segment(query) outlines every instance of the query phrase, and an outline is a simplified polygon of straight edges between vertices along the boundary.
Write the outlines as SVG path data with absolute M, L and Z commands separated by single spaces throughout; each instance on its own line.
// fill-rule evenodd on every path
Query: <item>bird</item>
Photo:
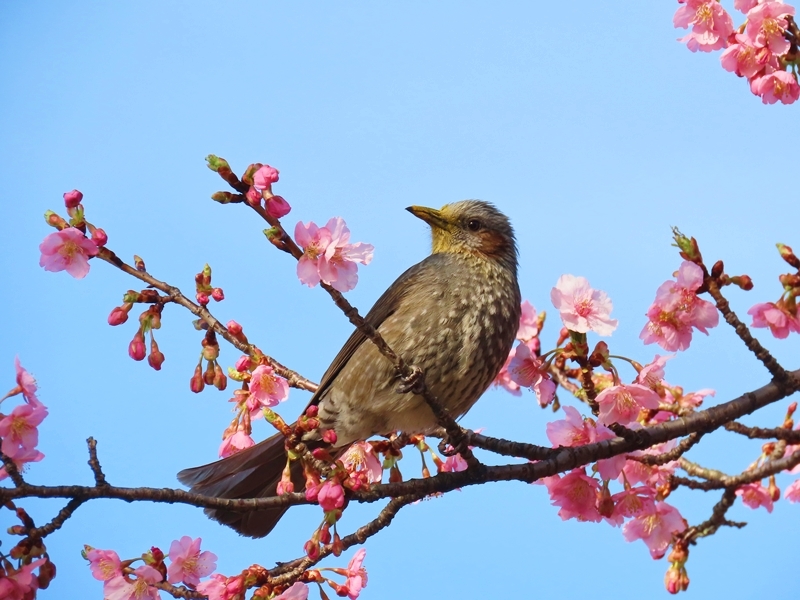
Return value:
M 516 240 L 509 219 L 491 203 L 478 200 L 464 200 L 444 205 L 440 210 L 415 205 L 405 209 L 431 226 L 432 254 L 408 269 L 382 294 L 365 317 L 399 356 L 422 372 L 428 389 L 453 418 L 461 418 L 487 389 L 505 364 L 518 330 L 521 310 Z M 354 442 L 392 433 L 427 434 L 439 425 L 424 397 L 398 389 L 398 376 L 392 364 L 360 330 L 354 330 L 324 374 L 308 405 L 317 405 L 320 429 L 307 433 L 302 440 L 310 446 L 326 447 L 336 457 Z M 193 492 L 207 496 L 232 499 L 274 497 L 287 461 L 284 436 L 279 433 L 255 445 L 213 463 L 181 471 L 177 478 Z M 249 537 L 266 537 L 288 507 L 250 511 L 206 509 L 206 515 Z M 303 486 L 301 460 L 291 461 L 292 478 L 297 489 Z M 319 431 L 334 430 L 335 443 L 324 442 Z

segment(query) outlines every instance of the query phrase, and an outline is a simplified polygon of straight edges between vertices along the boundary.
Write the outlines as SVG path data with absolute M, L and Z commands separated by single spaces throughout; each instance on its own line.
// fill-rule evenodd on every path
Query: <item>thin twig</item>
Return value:
M 89 454 L 89 459 L 88 463 L 94 476 L 96 485 L 99 486 L 104 486 L 108 485 L 97 456 L 97 441 L 92 437 L 90 437 L 86 440 Z

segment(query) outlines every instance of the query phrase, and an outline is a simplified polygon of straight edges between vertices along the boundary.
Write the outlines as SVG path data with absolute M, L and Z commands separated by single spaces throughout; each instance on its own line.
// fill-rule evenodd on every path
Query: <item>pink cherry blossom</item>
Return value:
M 284 401 L 288 398 L 289 388 L 287 380 L 276 375 L 272 367 L 268 365 L 260 365 L 253 370 L 249 386 L 250 397 L 263 407 L 272 407 Z
M 31 450 L 38 444 L 38 426 L 48 414 L 47 410 L 41 403 L 34 404 L 23 404 L 14 408 L 11 413 L 0 420 L 0 435 L 2 442 L 0 448 L 5 455 L 13 459 L 20 450 Z
M 591 330 L 602 336 L 610 335 L 616 328 L 619 321 L 609 318 L 613 305 L 605 292 L 591 288 L 587 279 L 570 275 L 562 275 L 555 286 L 551 291 L 551 300 L 555 308 L 559 310 L 563 323 L 567 329 L 580 333 L 585 333 Z
M 616 436 L 612 431 L 603 425 L 597 425 L 592 419 L 584 419 L 574 407 L 564 405 L 563 409 L 566 414 L 566 419 L 551 422 L 546 425 L 546 435 L 554 447 L 564 446 L 569 447 L 578 446 L 615 438 Z M 598 472 L 603 479 L 614 479 L 618 477 L 626 461 L 625 455 L 621 455 L 598 461 L 597 466 Z
M 655 391 L 662 383 L 665 375 L 664 368 L 666 361 L 670 360 L 675 357 L 674 353 L 663 357 L 657 354 L 652 362 L 643 367 L 636 377 L 635 382 L 651 389 Z
M 375 454 L 372 446 L 369 442 L 361 441 L 353 444 L 348 448 L 340 458 L 341 462 L 352 478 L 371 484 L 381 482 L 383 471 L 381 462 Z
M 298 261 L 297 268 L 297 275 L 301 282 L 310 287 L 316 286 L 320 281 L 320 276 L 318 268 L 320 257 L 324 256 L 326 251 L 332 240 L 330 231 L 326 227 L 319 228 L 314 222 L 304 225 L 301 220 L 295 227 L 295 240 L 305 252 Z
M 304 583 L 300 582 L 296 582 L 282 593 L 274 598 L 272 600 L 307 600 L 309 593 L 309 587 Z M 210 597 L 209 600 L 213 600 Z
M 600 408 L 599 421 L 604 424 L 609 425 L 616 422 L 625 425 L 636 422 L 642 409 L 658 409 L 660 398 L 653 390 L 638 384 L 622 384 L 605 389 L 597 395 L 596 400 Z
M 76 208 L 81 202 L 83 198 L 83 194 L 79 191 L 74 188 L 72 191 L 64 193 L 63 196 L 66 208 Z
M 602 479 L 607 480 L 617 479 L 622 471 L 627 461 L 625 455 L 618 455 L 610 458 L 598 460 L 596 464 L 596 468 L 598 473 Z M 598 442 L 613 439 L 617 437 L 609 428 L 601 424 L 597 424 L 595 431 L 595 441 Z
M 200 552 L 201 537 L 194 540 L 188 536 L 184 536 L 179 540 L 173 541 L 169 551 L 169 556 L 171 563 L 168 568 L 167 579 L 168 583 L 175 583 L 182 582 L 195 588 L 199 583 L 200 579 L 215 571 L 217 556 L 209 551 Z
M 317 496 L 317 501 L 325 512 L 329 512 L 337 509 L 341 509 L 344 505 L 344 491 L 341 485 L 333 480 L 329 480 L 322 485 Z
M 520 324 L 516 335 L 516 339 L 527 342 L 538 336 L 539 331 L 537 314 L 535 309 L 529 301 L 525 300 L 521 304 Z
M 790 502 L 795 503 L 800 503 L 800 479 L 798 479 L 785 488 L 784 493 L 784 498 Z
M 747 14 L 747 22 L 745 33 L 758 47 L 768 47 L 771 52 L 778 55 L 786 54 L 790 47 L 790 42 L 786 40 L 783 34 L 788 25 L 786 15 L 795 15 L 795 7 L 776 1 L 770 1 L 755 5 Z
M 105 600 L 142 600 L 146 599 L 157 600 L 160 598 L 159 590 L 149 584 L 158 583 L 164 580 L 162 576 L 155 568 L 148 565 L 142 565 L 134 570 L 135 579 L 129 581 L 125 576 L 119 576 L 107 581 L 104 587 L 104 596 Z
M 468 468 L 468 464 L 464 458 L 459 454 L 457 453 L 453 455 L 446 457 L 439 468 L 439 472 L 460 472 L 465 470 Z
M 755 81 L 756 86 L 755 93 L 761 97 L 764 104 L 773 104 L 779 101 L 784 104 L 792 104 L 800 98 L 800 86 L 793 74 L 782 70 L 776 70 L 762 77 Z
M 734 0 L 734 8 L 746 14 L 762 0 Z
M 37 386 L 35 379 L 27 370 L 22 367 L 18 357 L 15 357 L 15 361 L 16 381 L 17 385 L 4 396 L 0 401 L 19 394 L 22 394 L 26 402 L 35 406 L 43 406 L 36 396 Z
M 334 217 L 327 222 L 326 227 L 331 233 L 331 240 L 319 262 L 319 274 L 322 280 L 341 292 L 352 290 L 356 285 L 358 280 L 356 263 L 368 265 L 373 258 L 374 246 L 363 243 L 349 244 L 350 232 L 342 218 Z
M 546 406 L 553 400 L 556 389 L 555 383 L 551 380 L 543 361 L 533 353 L 527 344 L 520 342 L 516 348 L 514 357 L 510 361 L 507 369 L 510 380 L 522 387 L 530 387 L 534 391 L 541 406 Z
M 566 414 L 565 419 L 547 423 L 546 428 L 546 434 L 555 449 L 560 446 L 570 447 L 588 444 L 596 441 L 596 435 L 595 428 L 586 420 L 581 416 L 578 410 L 571 406 L 564 406 L 563 409 Z
M 347 568 L 347 580 L 345 585 L 347 589 L 347 593 L 349 600 L 355 600 L 359 595 L 361 590 L 367 586 L 368 579 L 366 571 L 363 566 L 363 561 L 366 554 L 366 550 L 362 548 L 358 550 L 350 561 Z
M 228 577 L 218 574 L 213 574 L 209 580 L 200 583 L 196 586 L 197 591 L 208 596 L 208 600 L 241 600 L 245 590 L 244 583 L 241 576 L 232 577 Z
M 107 581 L 116 577 L 122 576 L 121 560 L 116 552 L 112 550 L 91 549 L 86 552 L 86 557 L 90 562 L 90 567 L 93 577 L 101 581 Z
M 693 326 L 707 335 L 707 329 L 718 325 L 719 317 L 714 305 L 697 297 L 696 291 L 702 284 L 704 278 L 702 268 L 692 262 L 684 261 L 679 269 L 676 281 L 667 281 L 658 288 L 655 301 L 647 311 L 648 321 L 639 336 L 647 344 L 656 342 L 667 351 L 684 350 L 690 346 Z
M 516 348 L 512 348 L 503 366 L 493 382 L 493 386 L 498 386 L 503 388 L 513 395 L 520 396 L 521 394 L 520 386 L 512 378 L 508 370 L 511 362 L 515 356 L 516 352 Z
M 56 272 L 64 270 L 77 279 L 83 279 L 89 272 L 89 258 L 97 255 L 98 251 L 97 245 L 87 238 L 81 231 L 75 228 L 69 227 L 64 230 L 49 234 L 39 246 L 41 252 L 40 265 L 47 271 Z
M 653 514 L 655 511 L 655 502 L 656 490 L 649 486 L 641 486 L 627 489 L 612 496 L 614 503 L 614 515 L 623 518 L 630 518 L 635 517 L 641 514 Z
M 674 15 L 673 22 L 675 27 L 685 28 L 692 27 L 691 32 L 679 41 L 686 42 L 689 49 L 694 52 L 699 50 L 707 52 L 723 48 L 727 45 L 727 38 L 734 32 L 733 23 L 730 16 L 716 0 L 686 0 Z
M 666 484 L 678 465 L 677 461 L 671 461 L 661 465 L 648 465 L 638 461 L 632 460 L 627 460 L 623 469 L 624 479 L 620 478 L 621 482 L 627 481 L 631 485 L 642 484 L 653 487 L 657 487 Z M 636 457 L 646 455 L 652 456 L 665 453 L 673 449 L 676 445 L 676 440 L 671 441 L 653 446 L 643 451 L 636 451 L 627 455 Z
M 747 36 L 740 34 L 735 34 L 736 43 L 732 44 L 720 55 L 721 64 L 724 69 L 741 77 L 751 79 L 763 70 L 768 64 L 774 68 L 778 66 L 777 61 L 769 50 L 764 48 L 757 48 Z
M 550 495 L 552 505 L 561 507 L 558 513 L 563 521 L 574 517 L 580 521 L 598 522 L 603 519 L 597 509 L 597 495 L 600 489 L 599 483 L 594 479 L 586 475 L 583 467 L 574 470 L 562 477 L 555 476 L 548 478 L 544 481 Z
M 753 509 L 764 507 L 767 511 L 771 513 L 773 509 L 773 501 L 769 490 L 762 485 L 760 481 L 752 483 L 745 484 L 736 489 L 735 494 L 741 497 L 744 504 Z
M 752 307 L 746 312 L 754 318 L 751 327 L 761 328 L 769 327 L 770 331 L 774 337 L 781 339 L 786 338 L 790 332 L 800 333 L 800 322 L 797 317 L 791 314 L 784 308 L 773 303 L 758 303 Z
M 642 539 L 648 547 L 653 558 L 658 559 L 662 558 L 672 541 L 674 534 L 682 532 L 687 528 L 687 524 L 677 509 L 665 502 L 657 502 L 652 509 L 642 511 L 623 526 L 623 535 L 628 542 L 638 539 Z
M 255 443 L 251 436 L 243 431 L 239 430 L 224 439 L 219 449 L 219 456 L 223 458 L 230 456 L 238 452 L 254 445 Z
M 245 197 L 248 203 L 253 207 L 258 207 L 261 205 L 262 197 L 261 192 L 253 186 L 250 186 L 245 194 Z
M 29 564 L 24 565 L 17 570 L 12 570 L 0 576 L 0 597 L 4 600 L 32 600 L 35 596 L 36 591 L 39 587 L 38 579 L 32 573 L 35 569 L 47 562 L 47 558 L 41 558 Z
M 266 200 L 266 212 L 271 216 L 277 219 L 286 215 L 291 211 L 291 207 L 287 201 L 281 196 L 277 195 L 273 195 Z
M 267 165 L 263 165 L 253 174 L 253 186 L 260 190 L 267 189 L 271 189 L 271 184 L 277 182 L 279 179 L 279 171 L 273 167 Z
M 23 471 L 27 463 L 40 461 L 44 458 L 44 454 L 35 449 L 20 449 L 16 451 L 15 455 L 10 457 L 17 468 L 18 471 Z M 1 467 L 0 470 L 0 481 L 8 477 L 8 474 L 5 467 Z

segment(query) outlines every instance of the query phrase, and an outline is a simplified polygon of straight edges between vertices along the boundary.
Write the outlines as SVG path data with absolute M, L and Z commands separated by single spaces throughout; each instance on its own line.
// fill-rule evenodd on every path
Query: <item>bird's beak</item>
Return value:
M 427 223 L 432 227 L 446 230 L 449 226 L 448 220 L 442 215 L 441 211 L 431 208 L 419 206 L 411 206 L 406 208 L 406 210 Z

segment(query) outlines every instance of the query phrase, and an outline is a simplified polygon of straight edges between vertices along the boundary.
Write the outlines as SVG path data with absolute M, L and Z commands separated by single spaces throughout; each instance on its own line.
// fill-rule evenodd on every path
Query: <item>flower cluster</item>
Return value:
M 724 69 L 748 80 L 752 93 L 760 97 L 765 104 L 782 103 L 791 104 L 800 98 L 800 92 L 796 72 L 798 61 L 797 36 L 799 32 L 793 20 L 795 8 L 778 0 L 735 0 L 733 7 L 746 15 L 746 23 L 735 30 L 732 18 L 717 0 L 679 0 L 682 6 L 676 12 L 673 21 L 675 27 L 691 28 L 690 33 L 680 40 L 691 50 L 708 52 L 725 48 L 721 56 L 721 64 Z
M 0 402 L 12 396 L 22 395 L 24 400 L 23 404 L 17 406 L 7 415 L 0 413 L 0 449 L 4 455 L 10 459 L 20 471 L 27 463 L 38 462 L 44 458 L 44 454 L 36 449 L 38 442 L 38 427 L 48 414 L 47 408 L 40 402 L 36 395 L 37 387 L 36 383 L 32 376 L 22 367 L 17 357 L 15 363 L 17 385 L 4 396 Z M 0 481 L 8 476 L 5 466 L 0 471 Z
M 779 278 L 783 288 L 783 292 L 780 298 L 775 302 L 758 303 L 749 309 L 747 313 L 753 317 L 751 327 L 762 328 L 768 328 L 774 337 L 781 339 L 787 338 L 790 332 L 800 333 L 800 321 L 796 299 L 800 294 L 800 260 L 794 253 L 791 247 L 778 243 L 777 247 L 782 258 L 790 265 L 795 268 L 796 272 L 783 274 Z
M 645 344 L 657 343 L 667 351 L 686 350 L 690 345 L 694 328 L 708 335 L 707 328 L 713 328 L 718 324 L 719 316 L 713 304 L 698 297 L 697 290 L 702 286 L 704 279 L 703 269 L 693 262 L 684 261 L 677 272 L 675 281 L 668 280 L 658 288 L 655 300 L 646 313 L 648 321 L 639 336 Z
M 366 265 L 372 261 L 374 246 L 362 242 L 350 244 L 350 232 L 342 218 L 334 217 L 323 227 L 319 227 L 312 221 L 308 225 L 298 222 L 295 228 L 295 239 L 304 252 L 297 265 L 297 276 L 303 284 L 314 288 L 321 280 L 342 293 L 351 290 L 356 286 L 358 279 L 356 262 Z
M 164 553 L 156 547 L 136 559 L 122 561 L 114 550 L 103 550 L 85 546 L 83 554 L 88 561 L 93 577 L 104 582 L 104 597 L 110 600 L 139 600 L 147 598 L 154 600 L 160 598 L 159 590 L 153 584 L 165 581 L 172 584 L 181 583 L 204 594 L 203 589 L 209 582 L 200 583 L 200 579 L 209 575 L 216 569 L 217 556 L 209 551 L 200 551 L 201 538 L 193 539 L 188 536 L 184 536 L 179 540 L 172 541 L 168 557 L 171 563 L 166 566 Z M 140 560 L 145 563 L 133 570 L 129 565 Z

